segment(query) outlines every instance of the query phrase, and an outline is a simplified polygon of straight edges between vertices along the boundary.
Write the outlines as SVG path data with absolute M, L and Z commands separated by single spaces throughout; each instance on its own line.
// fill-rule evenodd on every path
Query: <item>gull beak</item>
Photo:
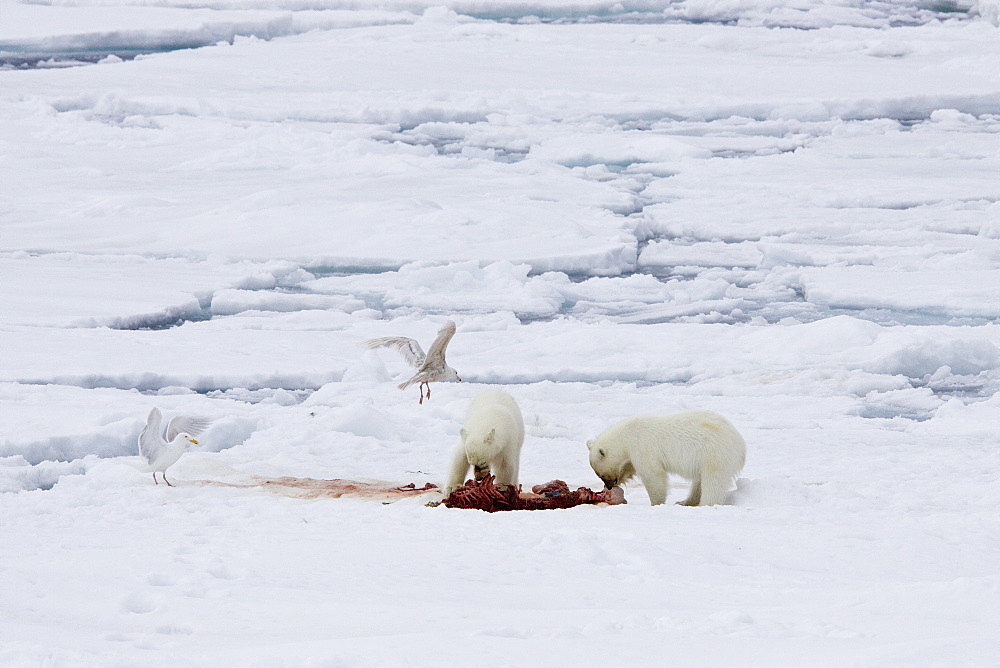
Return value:
M 198 441 L 194 439 L 190 439 L 190 442 L 194 444 L 198 444 Z

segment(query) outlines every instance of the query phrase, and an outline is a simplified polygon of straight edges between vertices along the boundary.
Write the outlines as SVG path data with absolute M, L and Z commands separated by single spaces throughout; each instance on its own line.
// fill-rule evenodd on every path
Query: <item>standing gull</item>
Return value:
M 445 363 L 445 349 L 457 330 L 454 321 L 449 320 L 439 331 L 426 356 L 416 340 L 406 337 L 384 337 L 367 340 L 365 344 L 367 348 L 372 349 L 383 347 L 395 348 L 411 366 L 418 370 L 409 380 L 397 386 L 402 390 L 415 383 L 419 383 L 420 397 L 419 401 L 421 405 L 425 397 L 423 389 L 426 385 L 426 399 L 430 399 L 431 393 L 429 383 L 450 379 L 461 380 L 456 371 Z
M 138 444 L 140 453 L 152 471 L 154 483 L 158 484 L 155 473 L 160 472 L 167 486 L 174 486 L 165 478 L 165 471 L 179 459 L 190 443 L 199 444 L 194 438 L 212 423 L 211 418 L 179 416 L 173 418 L 169 421 L 164 438 L 161 426 L 162 414 L 155 406 L 148 415 L 146 424 L 139 437 Z

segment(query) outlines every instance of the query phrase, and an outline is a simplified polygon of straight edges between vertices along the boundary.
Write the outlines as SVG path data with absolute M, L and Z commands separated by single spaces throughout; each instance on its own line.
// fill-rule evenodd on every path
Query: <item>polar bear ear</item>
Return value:
M 467 438 L 468 433 L 467 431 L 463 426 L 461 429 L 460 427 L 460 437 L 464 442 Z
M 594 445 L 594 440 L 588 440 L 586 443 L 587 446 L 589 450 L 592 450 Z
M 496 433 L 496 429 L 494 428 L 490 430 L 490 431 L 484 439 L 484 444 L 492 444 L 494 440 Z

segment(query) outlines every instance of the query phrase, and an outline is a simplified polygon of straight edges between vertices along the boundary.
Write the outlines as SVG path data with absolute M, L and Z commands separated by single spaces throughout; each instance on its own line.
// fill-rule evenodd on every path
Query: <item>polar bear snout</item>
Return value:
M 488 475 L 489 477 L 491 471 L 488 463 L 484 463 L 480 464 L 473 464 L 474 474 L 476 482 L 482 482 Z
M 599 476 L 605 485 L 605 489 L 609 490 L 619 485 L 618 477 Z

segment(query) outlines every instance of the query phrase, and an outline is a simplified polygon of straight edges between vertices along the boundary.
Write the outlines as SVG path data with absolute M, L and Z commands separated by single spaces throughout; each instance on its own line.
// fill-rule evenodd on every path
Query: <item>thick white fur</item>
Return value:
M 745 462 L 746 448 L 744 439 L 724 417 L 711 411 L 695 410 L 664 416 L 638 415 L 619 422 L 588 442 L 591 467 L 609 488 L 618 485 L 637 475 L 642 481 L 652 505 L 664 504 L 668 490 L 668 474 L 673 473 L 692 480 L 690 493 L 682 505 L 715 505 L 725 501 L 734 478 L 742 469 Z
M 467 411 L 464 427 L 460 430 L 461 440 L 453 455 L 447 483 L 444 492 L 446 496 L 462 485 L 470 468 L 474 469 L 477 480 L 492 472 L 498 483 L 517 485 L 520 454 L 524 438 L 524 428 L 522 414 L 513 396 L 498 390 L 485 390 L 473 400 Z

